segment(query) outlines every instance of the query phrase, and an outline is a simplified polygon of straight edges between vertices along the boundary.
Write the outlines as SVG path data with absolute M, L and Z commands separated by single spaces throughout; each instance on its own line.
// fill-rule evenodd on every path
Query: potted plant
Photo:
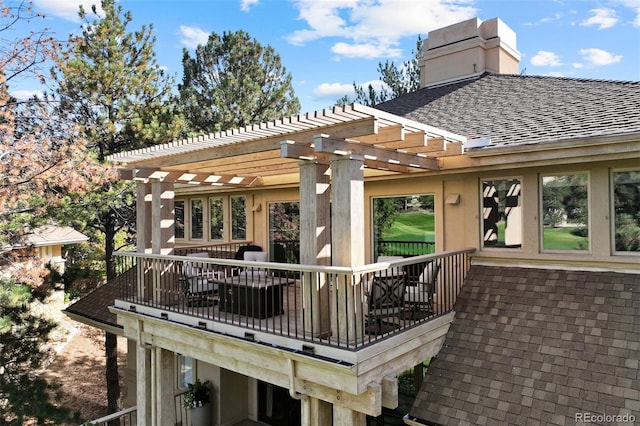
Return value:
M 189 383 L 183 398 L 184 407 L 190 409 L 192 426 L 207 426 L 211 424 L 210 419 L 210 408 L 209 404 L 211 396 L 211 385 L 210 381 L 201 382 L 199 378 L 193 383 Z

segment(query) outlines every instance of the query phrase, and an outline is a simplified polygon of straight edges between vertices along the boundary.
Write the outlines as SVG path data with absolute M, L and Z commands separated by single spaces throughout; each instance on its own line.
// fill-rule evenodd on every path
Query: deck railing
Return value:
M 81 426 L 132 426 L 136 425 L 137 417 L 137 409 L 134 405 L 134 407 L 130 407 L 109 415 L 85 423 Z
M 130 306 L 139 305 L 155 308 L 167 313 L 173 312 L 244 329 L 246 337 L 255 332 L 287 337 L 300 341 L 353 350 L 451 312 L 469 266 L 469 255 L 473 248 L 436 254 L 410 257 L 398 261 L 377 263 L 350 268 L 344 267 L 239 261 L 226 258 L 199 258 L 175 255 L 157 255 L 121 252 L 117 254 L 123 268 L 129 270 L 123 282 L 120 299 Z

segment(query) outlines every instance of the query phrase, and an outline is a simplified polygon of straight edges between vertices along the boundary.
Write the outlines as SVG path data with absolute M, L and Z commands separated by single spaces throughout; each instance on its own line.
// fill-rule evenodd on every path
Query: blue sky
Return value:
M 244 30 L 261 43 L 271 45 L 282 58 L 282 63 L 293 76 L 294 88 L 304 112 L 330 107 L 340 97 L 351 92 L 353 83 L 367 84 L 378 79 L 377 63 L 391 60 L 400 63 L 411 57 L 419 34 L 425 39 L 429 31 L 474 17 L 484 20 L 498 17 L 517 33 L 517 48 L 522 54 L 520 69 L 524 74 L 619 80 L 640 80 L 640 0 L 287 0 L 120 0 L 119 4 L 132 14 L 133 21 L 127 29 L 134 31 L 145 25 L 153 24 L 156 41 L 157 62 L 180 82 L 182 71 L 182 48 L 192 49 L 199 43 L 204 43 L 211 32 Z M 48 26 L 61 40 L 80 29 L 76 8 L 81 3 L 87 7 L 98 0 L 33 0 L 34 9 L 45 14 L 46 19 L 37 24 Z M 12 85 L 14 95 L 20 96 L 39 89 L 34 81 L 22 81 Z

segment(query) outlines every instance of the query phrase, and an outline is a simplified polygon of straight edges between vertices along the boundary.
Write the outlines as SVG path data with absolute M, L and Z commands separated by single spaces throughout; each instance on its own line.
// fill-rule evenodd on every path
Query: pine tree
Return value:
M 243 31 L 226 32 L 221 36 L 213 32 L 209 37 L 207 44 L 198 46 L 193 59 L 187 50 L 183 50 L 183 82 L 178 86 L 181 105 L 190 131 L 196 133 L 207 133 L 259 123 L 297 114 L 300 109 L 300 103 L 293 90 L 291 76 L 282 65 L 280 57 L 271 46 L 264 46 Z
M 346 95 L 337 101 L 337 105 L 343 105 L 354 102 L 369 106 L 373 106 L 378 104 L 418 90 L 420 86 L 420 61 L 423 55 L 423 40 L 419 35 L 416 44 L 416 50 L 412 52 L 412 58 L 404 63 L 399 67 L 391 61 L 387 60 L 384 64 L 380 62 L 378 65 L 378 71 L 383 85 L 378 93 L 370 83 L 366 88 L 353 82 L 353 86 L 355 95 L 352 99 Z
M 153 26 L 143 26 L 139 31 L 129 32 L 126 27 L 132 20 L 130 12 L 126 12 L 112 0 L 101 0 L 101 16 L 94 5 L 89 13 L 81 5 L 79 13 L 83 29 L 80 36 L 70 38 L 67 50 L 58 56 L 57 65 L 52 74 L 58 86 L 56 92 L 60 99 L 60 116 L 76 121 L 79 133 L 85 137 L 100 163 L 104 162 L 109 155 L 122 151 L 171 141 L 181 133 L 182 123 L 179 115 L 175 113 L 171 99 L 172 78 L 167 76 L 155 60 Z M 130 236 L 134 235 L 135 217 L 135 198 L 132 184 L 125 182 L 119 182 L 114 179 L 99 186 L 88 196 L 74 198 L 74 194 L 69 194 L 69 208 L 63 214 L 85 224 L 88 228 L 99 231 L 104 241 L 106 272 L 107 281 L 116 277 L 116 269 L 113 254 L 116 249 L 116 236 L 123 232 Z M 117 365 L 117 340 L 107 332 L 105 341 L 108 408 L 110 412 L 117 411 L 119 392 Z

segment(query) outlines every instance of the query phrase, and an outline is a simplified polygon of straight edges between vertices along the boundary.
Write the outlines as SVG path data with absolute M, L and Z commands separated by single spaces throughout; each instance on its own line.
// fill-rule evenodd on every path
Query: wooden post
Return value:
M 137 421 L 137 425 L 148 426 L 152 425 L 151 412 L 152 379 L 151 368 L 151 351 L 145 347 L 141 341 L 138 341 L 136 347 L 136 384 L 137 382 L 136 391 Z M 141 321 L 137 326 L 142 327 Z
M 302 264 L 315 265 L 331 265 L 330 203 L 330 187 L 329 166 L 309 161 L 301 161 L 300 166 L 300 259 Z M 329 292 L 327 286 L 326 276 L 322 274 L 305 273 L 302 280 L 303 287 L 303 308 L 305 332 L 315 336 L 328 334 L 330 328 L 329 315 Z
M 174 400 L 174 353 L 156 346 L 155 351 L 155 366 L 156 370 L 155 374 L 156 380 L 155 404 L 156 412 L 156 424 L 163 426 L 174 426 L 176 417 L 175 404 L 169 402 Z
M 145 253 L 151 250 L 152 208 L 152 203 L 151 184 L 146 182 L 137 182 L 136 217 L 136 251 L 139 253 Z M 152 276 L 149 265 L 146 265 L 144 259 L 139 259 L 137 266 L 137 297 L 141 300 L 150 300 Z
M 158 254 L 169 255 L 173 253 L 175 240 L 174 227 L 175 220 L 174 213 L 174 187 L 173 183 L 168 183 L 155 181 L 151 184 L 152 188 L 152 198 L 151 202 L 152 210 L 152 235 L 151 239 L 152 247 L 152 254 Z M 153 279 L 153 287 L 152 294 L 153 300 L 157 302 L 162 299 L 162 293 L 165 289 L 162 288 L 162 283 L 168 280 L 162 279 L 166 274 L 170 274 L 172 270 L 168 262 L 160 261 L 152 261 Z
M 364 184 L 363 159 L 352 156 L 339 156 L 331 160 L 333 205 L 332 206 L 332 260 L 334 265 L 350 267 L 364 265 Z M 333 335 L 342 340 L 355 341 L 362 339 L 363 335 L 363 310 L 360 287 L 363 283 L 351 281 L 351 275 L 336 279 L 331 298 L 338 298 L 330 304 L 338 310 L 333 316 Z

